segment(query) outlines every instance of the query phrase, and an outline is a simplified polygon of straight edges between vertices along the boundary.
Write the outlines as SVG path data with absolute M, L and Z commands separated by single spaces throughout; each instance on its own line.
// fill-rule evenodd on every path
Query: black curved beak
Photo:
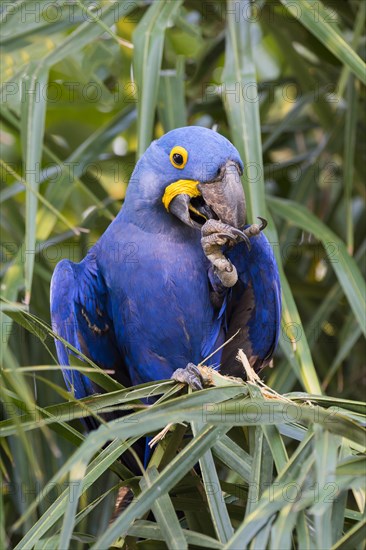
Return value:
M 245 196 L 240 177 L 240 173 L 238 165 L 232 161 L 228 161 L 221 168 L 217 176 L 212 180 L 205 182 L 197 182 L 197 189 L 200 193 L 193 197 L 188 194 L 179 194 L 172 199 L 168 207 L 169 212 L 173 214 L 186 224 L 199 229 L 208 219 L 217 219 L 235 228 L 241 229 L 245 225 L 246 209 Z
M 241 229 L 244 226 L 246 218 L 246 208 L 245 197 L 243 187 L 241 182 L 239 168 L 237 164 L 232 161 L 228 161 L 220 170 L 218 177 L 208 183 L 199 183 L 198 188 L 206 205 L 214 212 L 219 220 L 235 228 Z
M 179 194 L 172 200 L 169 206 L 169 212 L 174 215 L 183 222 L 188 225 L 195 227 L 197 225 L 194 221 L 190 216 L 190 211 L 189 209 L 191 198 L 188 194 Z M 202 223 L 206 222 L 205 219 L 202 215 Z

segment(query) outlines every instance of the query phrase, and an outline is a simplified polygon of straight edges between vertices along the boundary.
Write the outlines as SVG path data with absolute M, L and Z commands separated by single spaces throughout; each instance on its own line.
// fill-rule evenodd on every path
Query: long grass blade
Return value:
M 306 231 L 313 233 L 315 237 L 321 241 L 327 253 L 332 266 L 335 272 L 357 320 L 364 334 L 366 335 L 366 321 L 364 312 L 366 308 L 365 298 L 366 294 L 366 285 L 358 267 L 354 259 L 349 255 L 343 242 L 326 226 L 319 220 L 306 208 L 294 202 L 276 198 L 271 198 L 269 202 L 272 208 L 276 210 L 276 213 L 290 222 L 294 225 Z
M 221 440 L 217 442 L 213 448 L 213 452 L 223 463 L 228 465 L 231 468 L 246 481 L 249 482 L 251 473 L 252 463 L 252 457 L 227 436 L 223 436 Z
M 160 527 L 155 523 L 144 520 L 137 520 L 128 530 L 128 535 L 159 541 L 163 541 L 164 539 Z M 203 534 L 191 531 L 187 529 L 182 529 L 183 533 L 189 545 L 191 545 L 214 550 L 219 550 L 223 548 L 223 544 L 213 538 Z
M 75 180 L 81 176 L 86 166 L 94 160 L 96 155 L 108 145 L 115 137 L 119 133 L 127 129 L 134 121 L 136 117 L 136 112 L 133 106 L 129 106 L 109 121 L 103 126 L 99 128 L 92 134 L 78 147 L 69 156 L 60 166 L 61 169 L 60 176 L 54 179 L 50 184 L 45 195 L 48 202 L 52 204 L 57 210 L 62 210 L 72 190 Z M 37 220 L 37 236 L 40 241 L 49 238 L 57 219 L 47 208 L 41 208 L 38 213 Z
M 285 352 L 298 379 L 307 392 L 321 394 L 322 392 L 311 354 L 310 349 L 298 310 L 294 299 L 282 265 L 282 260 L 278 244 L 279 240 L 273 221 L 269 216 L 270 223 L 269 236 L 269 241 L 274 247 L 274 252 L 277 262 L 281 279 L 282 293 L 282 319 L 280 345 Z
M 86 470 L 86 463 L 80 463 L 73 467 L 70 473 L 70 480 L 69 478 L 70 487 L 68 490 L 68 496 L 66 509 L 64 514 L 59 543 L 59 548 L 68 548 L 69 546 L 74 526 L 78 503 L 82 490 L 82 483 Z
M 165 541 L 170 550 L 184 550 L 188 548 L 187 542 L 184 534 L 179 522 L 170 498 L 167 493 L 156 499 L 156 500 L 152 506 L 152 510 L 157 521 L 158 522 Z M 154 482 L 159 478 L 159 472 L 155 467 L 151 467 L 146 470 L 145 475 L 141 480 L 140 485 L 142 490 L 146 490 Z
M 281 2 L 289 11 L 303 25 L 319 40 L 345 65 L 366 85 L 366 65 L 362 60 L 343 38 L 322 16 L 326 11 L 323 5 L 320 1 L 314 7 L 309 0 L 281 0 Z
M 316 481 L 320 490 L 330 487 L 336 488 L 335 474 L 336 468 L 338 449 L 338 443 L 335 437 L 328 432 L 325 434 L 320 426 L 316 426 L 314 444 L 316 471 Z M 316 543 L 319 548 L 330 548 L 332 544 L 331 535 L 331 530 L 324 529 L 324 525 L 330 524 L 332 515 L 332 499 L 329 498 L 327 503 L 321 502 L 314 505 L 312 509 L 314 515 L 315 535 Z
M 138 116 L 138 149 L 137 154 L 139 158 L 142 155 L 152 140 L 156 106 L 157 106 L 160 74 L 163 52 L 165 29 L 180 8 L 181 0 L 164 2 L 158 1 L 153 3 L 143 17 L 136 28 L 133 35 L 134 51 L 134 76 L 139 93 Z
M 139 499 L 130 505 L 95 543 L 93 550 L 106 550 L 112 545 L 116 538 L 126 532 L 134 519 L 138 518 L 150 508 L 158 496 L 161 492 L 170 490 L 197 461 L 208 448 L 212 445 L 214 441 L 224 430 L 220 427 L 208 427 L 200 432 L 172 462 L 168 465 L 151 486 L 143 491 Z
M 184 89 L 184 82 L 185 60 L 183 56 L 178 56 L 175 70 L 167 70 L 161 71 L 159 84 L 158 105 L 159 116 L 165 133 L 179 127 L 183 127 L 187 125 L 187 118 Z
M 44 92 L 48 79 L 48 70 L 30 65 L 22 80 L 22 125 L 21 129 L 23 146 L 24 172 L 30 187 L 26 190 L 26 224 L 24 250 L 25 254 L 25 303 L 29 304 L 31 293 L 36 245 L 36 228 L 37 198 L 39 180 L 38 179 L 42 154 L 42 147 L 45 124 L 46 108 L 47 104 Z
M 251 42 L 252 38 L 252 28 L 251 17 L 237 17 L 237 13 L 250 14 L 251 10 L 251 4 L 249 0 L 234 1 L 230 0 L 227 5 L 227 25 L 225 63 L 223 77 L 222 92 L 224 99 L 224 105 L 228 118 L 234 144 L 237 148 L 244 162 L 244 172 L 243 181 L 247 204 L 249 222 L 253 221 L 259 216 L 266 216 L 266 209 L 264 187 L 264 176 L 261 145 L 261 137 L 256 73 Z M 249 88 L 256 101 L 246 99 L 245 92 Z
M 358 544 L 363 543 L 366 537 L 366 519 L 363 520 L 355 524 L 337 543 L 332 546 L 332 550 L 347 550 L 351 548 L 356 548 Z
M 233 528 L 230 519 L 223 497 L 219 479 L 216 469 L 211 450 L 207 450 L 201 457 L 199 461 L 200 466 L 207 499 L 211 514 L 211 516 L 218 539 L 225 544 L 233 534 Z M 194 436 L 197 436 L 200 431 L 202 431 L 204 424 L 196 422 L 192 424 L 192 431 Z
M 348 82 L 347 91 L 347 104 L 346 121 L 344 139 L 344 195 L 346 214 L 346 240 L 348 253 L 352 256 L 354 248 L 353 222 L 352 199 L 352 195 L 354 175 L 354 160 L 356 139 L 357 123 L 357 106 L 358 108 L 357 94 L 354 77 L 351 75 Z

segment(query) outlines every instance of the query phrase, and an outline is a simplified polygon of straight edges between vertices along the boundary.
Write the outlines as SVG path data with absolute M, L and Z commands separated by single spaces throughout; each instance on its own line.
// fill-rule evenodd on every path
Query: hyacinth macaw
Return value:
M 173 130 L 151 144 L 137 164 L 131 178 L 122 209 L 98 241 L 79 264 L 63 259 L 54 270 L 51 286 L 51 314 L 54 331 L 101 367 L 115 372 L 114 377 L 125 386 L 173 377 L 196 388 L 201 388 L 199 373 L 195 366 L 218 348 L 240 329 L 239 333 L 209 360 L 208 364 L 219 365 L 220 373 L 245 378 L 244 366 L 236 360 L 238 348 L 243 348 L 252 367 L 258 371 L 270 362 L 278 341 L 281 311 L 280 287 L 278 271 L 271 247 L 261 231 L 266 224 L 246 226 L 245 198 L 240 178 L 244 167 L 238 152 L 227 139 L 212 130 L 194 126 Z M 57 352 L 67 386 L 80 399 L 99 390 L 85 375 L 69 368 L 69 352 L 60 341 L 56 341 Z

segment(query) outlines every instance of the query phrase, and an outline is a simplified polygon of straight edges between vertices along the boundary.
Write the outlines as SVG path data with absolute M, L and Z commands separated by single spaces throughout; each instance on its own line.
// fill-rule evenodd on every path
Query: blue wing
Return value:
M 123 358 L 119 352 L 116 341 L 113 323 L 108 312 L 108 291 L 93 255 L 89 253 L 83 261 L 78 264 L 63 259 L 57 266 L 52 277 L 51 288 L 51 315 L 53 330 L 74 347 L 103 368 L 115 370 L 114 377 L 124 385 L 130 385 L 126 369 L 123 363 Z M 56 346 L 58 358 L 63 371 L 63 375 L 68 388 L 78 399 L 99 391 L 86 375 L 74 370 L 68 369 L 70 351 L 57 339 Z
M 257 371 L 268 365 L 276 348 L 279 339 L 281 316 L 281 294 L 280 281 L 277 264 L 270 243 L 262 232 L 260 235 L 251 238 L 251 249 L 250 251 L 242 241 L 232 249 L 227 251 L 227 255 L 238 271 L 238 282 L 229 292 L 226 298 L 225 309 L 225 323 L 226 341 L 240 329 L 239 335 L 223 348 L 220 373 L 245 377 L 242 366 L 236 359 L 238 348 L 242 348 L 246 354 L 252 367 Z
M 104 369 L 114 370 L 113 378 L 125 386 L 131 386 L 131 381 L 123 357 L 118 348 L 115 333 L 116 328 L 122 331 L 123 327 L 114 327 L 110 313 L 109 293 L 103 278 L 100 272 L 94 255 L 89 253 L 81 263 L 77 264 L 67 260 L 62 260 L 57 266 L 52 277 L 51 288 L 51 314 L 53 330 L 71 345 Z M 101 391 L 86 375 L 74 370 L 68 369 L 70 352 L 60 341 L 56 340 L 57 353 L 67 387 L 77 399 Z M 141 472 L 137 465 L 133 456 L 126 452 L 123 456 L 123 463 L 136 474 Z M 147 444 L 142 439 L 134 443 L 134 450 L 142 458 Z M 85 418 L 84 421 L 88 429 L 94 429 L 98 425 L 93 418 Z M 116 413 L 103 414 L 106 420 L 114 418 L 124 413 Z

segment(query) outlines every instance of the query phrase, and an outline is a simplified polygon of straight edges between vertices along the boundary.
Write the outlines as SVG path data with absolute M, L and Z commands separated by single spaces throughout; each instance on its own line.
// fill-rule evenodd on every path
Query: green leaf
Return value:
M 217 442 L 213 448 L 213 453 L 232 469 L 247 482 L 249 483 L 252 465 L 252 460 L 249 454 L 227 436 L 223 436 L 220 441 Z
M 50 67 L 64 59 L 68 56 L 73 54 L 97 38 L 105 32 L 105 25 L 110 26 L 120 18 L 125 18 L 136 6 L 128 0 L 111 0 L 105 9 L 99 11 L 99 19 L 102 25 L 96 24 L 94 18 L 89 15 L 85 18 L 85 11 L 84 16 L 83 23 L 77 26 L 77 28 L 64 39 L 61 44 L 44 57 L 41 61 L 42 65 Z
M 288 460 L 288 456 L 287 454 L 286 447 L 277 427 L 272 425 L 262 426 L 263 433 L 271 450 L 274 462 L 278 472 L 282 470 L 285 466 Z
M 307 0 L 281 0 L 281 2 L 289 11 L 303 25 L 319 40 L 345 65 L 366 85 L 366 65 L 358 55 L 324 17 L 326 10 L 319 0 L 314 4 Z
M 18 546 L 18 550 L 26 545 L 30 546 L 36 543 L 59 519 L 64 514 L 70 498 L 69 489 L 65 489 L 58 497 L 26 534 Z M 103 450 L 98 457 L 91 462 L 82 483 L 80 494 L 84 493 L 101 475 L 133 442 L 127 442 L 114 441 Z M 48 492 L 50 492 L 55 485 L 55 481 L 53 478 L 44 489 L 41 494 L 28 509 L 27 514 L 38 505 Z M 20 525 L 20 520 L 16 523 Z M 24 521 L 25 517 L 20 519 Z
M 182 0 L 176 0 L 165 2 L 156 2 L 152 4 L 139 23 L 135 30 L 133 35 L 134 51 L 134 76 L 137 86 L 139 98 L 138 109 L 138 149 L 137 154 L 139 158 L 146 150 L 152 140 L 156 106 L 157 106 L 160 74 L 163 52 L 165 29 L 179 10 Z
M 271 539 L 270 548 L 278 548 L 282 550 L 292 550 L 292 532 L 298 516 L 298 512 L 293 502 L 288 504 L 284 505 L 272 527 L 271 532 Z
M 218 436 L 225 431 L 222 427 L 213 427 L 211 426 L 199 432 L 196 436 L 174 460 L 166 467 L 153 484 L 143 491 L 138 500 L 130 504 L 128 508 L 124 511 L 97 541 L 93 547 L 93 550 L 107 550 L 113 543 L 117 537 L 126 532 L 133 521 L 149 510 L 156 499 L 163 491 L 169 491 L 185 474 L 196 463 L 199 458 L 213 443 Z
M 207 450 L 201 457 L 199 461 L 204 486 L 211 516 L 218 539 L 225 544 L 233 534 L 233 528 L 230 519 L 223 497 L 219 479 L 216 469 L 211 450 Z M 192 425 L 192 432 L 194 436 L 197 436 L 199 432 L 203 430 L 204 424 L 195 421 Z
M 311 355 L 310 349 L 298 310 L 294 299 L 282 265 L 282 259 L 278 245 L 279 241 L 273 220 L 269 217 L 270 224 L 269 235 L 270 244 L 274 246 L 274 252 L 279 270 L 281 280 L 282 294 L 282 318 L 280 344 L 291 364 L 298 379 L 306 391 L 317 394 L 322 394 L 321 388 Z
M 0 12 L 2 61 L 0 69 L 2 178 L 1 203 L 2 256 L 0 317 L 2 321 L 1 370 L 0 469 L 3 486 L 0 503 L 0 547 L 90 549 L 114 525 L 117 493 L 123 486 L 133 492 L 132 510 L 125 510 L 109 546 L 159 550 L 163 547 L 222 548 L 227 544 L 239 549 L 340 547 L 361 550 L 364 538 L 365 408 L 361 387 L 363 354 L 361 313 L 364 288 L 358 285 L 366 251 L 362 222 L 365 215 L 363 107 L 364 91 L 359 78 L 364 56 L 366 3 L 360 0 L 259 2 L 118 2 L 16 0 L 3 3 Z M 283 395 L 275 395 L 261 385 L 241 382 L 214 372 L 211 387 L 189 395 L 186 388 L 172 380 L 151 382 L 127 389 L 69 345 L 71 369 L 86 375 L 105 392 L 77 401 L 65 388 L 54 350 L 54 335 L 49 326 L 49 283 L 55 263 L 65 256 L 79 262 L 119 212 L 140 140 L 146 146 L 161 133 L 188 124 L 215 128 L 237 146 L 245 163 L 244 178 L 249 217 L 268 216 L 267 232 L 280 265 L 283 296 L 283 316 L 279 347 L 274 358 L 274 367 L 259 374 L 267 386 Z M 158 468 L 150 488 L 140 489 L 141 475 L 134 476 L 123 463 L 134 442 L 153 436 L 172 421 L 168 434 L 156 445 L 148 466 Z M 33 153 L 25 152 L 30 109 L 43 109 L 27 92 L 21 96 L 23 77 L 39 78 L 49 70 L 43 95 L 46 112 L 43 132 L 34 119 Z M 198 452 L 190 424 L 218 426 L 216 438 L 206 433 Z M 25 169 L 26 154 L 40 157 L 37 180 L 30 185 Z M 319 220 L 329 263 L 320 241 L 308 233 L 314 219 L 308 210 Z M 31 309 L 24 303 L 25 261 L 32 285 Z M 86 435 L 80 420 L 92 415 L 102 426 Z M 35 258 L 27 258 L 25 241 L 35 229 Z M 349 255 L 332 254 L 334 231 Z M 271 196 L 292 201 L 288 218 Z M 330 265 L 335 258 L 343 275 L 336 274 Z M 35 206 L 30 217 L 27 208 L 32 194 Z M 76 475 L 81 465 L 86 468 L 84 476 Z M 297 258 L 286 254 L 291 246 Z M 284 4 L 300 15 L 294 17 Z M 98 97 L 87 94 L 92 87 Z
M 362 331 L 356 319 L 352 317 L 349 323 L 345 325 L 342 331 L 342 335 L 340 339 L 340 345 L 339 349 L 330 366 L 326 376 L 323 382 L 323 388 L 326 388 L 330 381 L 334 376 L 343 362 L 354 347 L 356 343 L 362 335 Z
M 168 494 L 164 494 L 156 499 L 152 507 L 152 511 L 156 520 L 159 523 L 162 534 L 167 545 L 170 550 L 184 550 L 188 548 L 187 542 L 184 534 L 179 522 L 170 498 Z M 154 467 L 149 467 L 140 482 L 141 490 L 146 490 L 154 482 L 159 478 L 159 471 Z
M 344 137 L 344 194 L 346 214 L 346 234 L 347 250 L 352 256 L 354 247 L 353 224 L 352 199 L 352 194 L 354 175 L 354 161 L 357 125 L 357 106 L 358 108 L 357 94 L 354 77 L 351 75 L 348 82 L 347 93 L 347 102 L 346 121 Z
M 7 547 L 6 540 L 7 539 L 6 532 L 4 502 L 3 492 L 1 492 L 0 499 L 0 547 L 5 548 Z M 1 486 L 3 483 L 3 477 L 1 467 L 0 469 L 0 480 Z
M 128 535 L 160 541 L 164 540 L 160 527 L 155 523 L 143 520 L 137 520 L 128 530 Z M 218 550 L 223 548 L 222 543 L 206 535 L 194 532 L 183 528 L 183 532 L 188 544 L 214 550 Z
M 275 198 L 270 198 L 269 203 L 278 216 L 279 215 L 294 225 L 312 234 L 321 241 L 323 245 L 335 272 L 357 320 L 364 334 L 366 335 L 366 321 L 364 313 L 366 308 L 365 298 L 366 294 L 366 285 L 358 267 L 355 261 L 348 253 L 344 244 L 338 236 L 336 235 L 307 209 L 301 205 L 287 200 Z
M 25 303 L 29 304 L 31 292 L 36 246 L 36 229 L 37 197 L 39 182 L 39 176 L 42 153 L 42 147 L 45 124 L 46 108 L 47 104 L 45 91 L 48 80 L 48 70 L 30 64 L 21 81 L 21 105 L 22 123 L 21 130 L 23 149 L 23 170 L 30 187 L 26 192 L 26 214 L 25 218 L 26 224 L 24 248 L 25 258 L 24 268 L 25 272 Z
M 233 142 L 239 152 L 244 163 L 244 173 L 243 180 L 248 212 L 248 219 L 253 222 L 259 216 L 266 217 L 266 211 L 261 143 L 261 136 L 256 71 L 253 57 L 252 44 L 252 26 L 251 17 L 238 17 L 237 14 L 251 14 L 251 4 L 249 0 L 229 0 L 227 4 L 227 18 L 225 64 L 223 75 L 222 92 L 224 99 L 224 105 L 230 126 Z M 247 90 L 254 99 L 247 100 L 246 96 Z
M 82 492 L 82 484 L 87 467 L 86 463 L 81 462 L 73 467 L 70 472 L 70 478 L 69 480 L 70 486 L 68 490 L 68 496 L 66 509 L 64 514 L 59 543 L 59 548 L 68 548 L 72 536 L 79 499 Z
M 316 426 L 314 443 L 316 474 L 316 481 L 320 491 L 329 487 L 337 488 L 335 474 L 339 442 L 333 435 L 328 432 L 325 433 L 320 426 Z M 332 533 L 330 529 L 324 529 L 324 525 L 331 524 L 332 512 L 332 505 L 333 501 L 330 497 L 326 502 L 315 503 L 311 510 L 314 515 L 315 536 L 316 544 L 319 548 L 330 548 L 332 543 L 331 537 Z
M 333 545 L 331 550 L 348 550 L 351 548 L 356 548 L 358 544 L 364 543 L 366 536 L 366 519 L 364 519 L 357 523 L 334 545 Z
M 256 507 L 262 492 L 261 480 L 263 472 L 263 454 L 264 438 L 263 431 L 260 426 L 253 429 L 254 434 L 253 449 L 252 455 L 254 456 L 249 487 L 248 497 L 246 509 L 246 516 L 248 516 Z
M 338 464 L 336 470 L 337 475 L 342 476 L 356 476 L 361 475 L 364 473 L 366 465 L 366 456 L 358 456 L 354 457 L 348 458 Z
M 294 106 L 283 119 L 275 127 L 272 133 L 268 137 L 263 144 L 262 151 L 263 154 L 273 145 L 281 134 L 286 131 L 291 129 L 291 127 L 296 119 L 300 114 L 306 105 L 308 105 L 313 99 L 313 92 L 309 92 L 303 95 L 295 104 Z
M 61 165 L 62 169 L 60 175 L 52 181 L 47 189 L 46 198 L 53 206 L 59 210 L 63 208 L 72 190 L 75 180 L 81 176 L 86 166 L 93 161 L 98 153 L 102 150 L 121 132 L 126 130 L 134 121 L 136 117 L 136 109 L 132 106 L 128 106 L 105 124 L 93 133 L 78 147 L 73 152 Z M 56 216 L 46 208 L 41 208 L 38 213 L 37 222 L 37 236 L 40 241 L 49 238 L 57 220 Z
M 24 328 L 29 332 L 44 342 L 48 336 L 48 332 L 41 326 L 35 322 L 29 317 L 27 316 L 25 311 L 22 313 L 21 308 L 17 305 L 13 310 L 11 304 L 5 304 L 1 301 L 1 311 L 3 312 L 20 326 Z
M 251 540 L 270 519 L 275 513 L 281 509 L 284 501 L 287 505 L 286 496 L 283 491 L 283 483 L 288 483 L 294 480 L 297 482 L 300 472 L 307 474 L 314 460 L 311 454 L 311 446 L 313 435 L 310 433 L 300 445 L 287 463 L 285 467 L 279 474 L 273 487 L 271 486 L 263 495 L 252 512 L 247 515 L 233 536 L 225 547 L 227 550 L 246 547 Z
M 184 91 L 184 80 L 185 60 L 183 56 L 178 56 L 175 70 L 167 70 L 161 71 L 160 76 L 158 100 L 158 110 L 160 119 L 165 133 L 176 128 L 187 126 L 187 118 Z

